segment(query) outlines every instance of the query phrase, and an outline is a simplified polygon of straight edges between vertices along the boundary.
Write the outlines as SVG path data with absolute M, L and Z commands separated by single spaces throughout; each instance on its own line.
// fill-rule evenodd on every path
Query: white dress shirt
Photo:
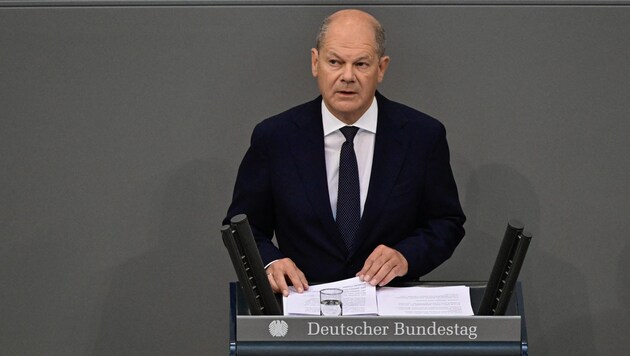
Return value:
M 353 142 L 358 165 L 360 188 L 361 215 L 363 213 L 364 207 L 367 196 L 371 173 L 377 125 L 378 108 L 376 98 L 374 98 L 372 104 L 364 114 L 352 125 L 359 128 Z M 346 139 L 339 129 L 347 125 L 335 117 L 327 108 L 322 100 L 322 113 L 324 137 L 325 156 L 329 196 L 333 217 L 336 217 L 336 213 L 338 193 L 338 184 L 340 153 L 342 145 Z

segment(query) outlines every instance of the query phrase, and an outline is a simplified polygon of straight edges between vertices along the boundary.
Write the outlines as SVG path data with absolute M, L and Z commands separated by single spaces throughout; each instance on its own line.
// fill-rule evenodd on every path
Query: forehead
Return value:
M 366 54 L 372 55 L 376 53 L 376 46 L 375 29 L 374 25 L 367 21 L 358 21 L 355 19 L 335 19 L 330 24 L 322 43 L 322 48 L 324 51 L 347 52 L 352 52 L 356 54 L 358 52 L 366 52 Z

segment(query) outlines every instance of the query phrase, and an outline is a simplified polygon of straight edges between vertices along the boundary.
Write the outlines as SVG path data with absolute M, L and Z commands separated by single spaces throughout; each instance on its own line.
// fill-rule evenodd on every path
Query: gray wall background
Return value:
M 318 95 L 310 74 L 309 53 L 320 20 L 336 6 L 206 6 L 1 7 L 0 21 L 0 355 L 194 355 L 227 353 L 228 282 L 236 278 L 217 231 L 230 200 L 238 163 L 247 148 L 252 127 L 262 119 Z M 630 8 L 623 6 L 440 6 L 408 3 L 400 6 L 363 6 L 379 18 L 388 30 L 391 65 L 380 91 L 386 95 L 437 117 L 447 126 L 454 170 L 468 219 L 466 237 L 451 259 L 425 278 L 429 280 L 482 280 L 488 277 L 508 218 L 519 217 L 535 235 L 522 273 L 530 347 L 533 355 L 628 355 L 629 278 L 630 144 Z

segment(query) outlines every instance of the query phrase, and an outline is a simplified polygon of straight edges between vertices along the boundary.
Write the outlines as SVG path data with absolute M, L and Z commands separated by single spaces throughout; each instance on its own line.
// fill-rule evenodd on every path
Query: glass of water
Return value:
M 326 316 L 338 316 L 342 315 L 342 296 L 343 290 L 335 288 L 328 288 L 320 290 L 320 307 L 321 315 Z

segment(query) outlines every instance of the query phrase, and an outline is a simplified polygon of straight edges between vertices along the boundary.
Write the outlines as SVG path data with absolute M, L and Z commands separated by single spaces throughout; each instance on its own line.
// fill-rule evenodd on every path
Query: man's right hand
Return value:
M 309 288 L 308 283 L 304 274 L 295 264 L 290 258 L 283 258 L 272 263 L 267 267 L 266 272 L 271 286 L 274 292 L 283 294 L 283 296 L 289 296 L 289 291 L 287 281 L 289 281 L 298 292 L 301 293 Z

